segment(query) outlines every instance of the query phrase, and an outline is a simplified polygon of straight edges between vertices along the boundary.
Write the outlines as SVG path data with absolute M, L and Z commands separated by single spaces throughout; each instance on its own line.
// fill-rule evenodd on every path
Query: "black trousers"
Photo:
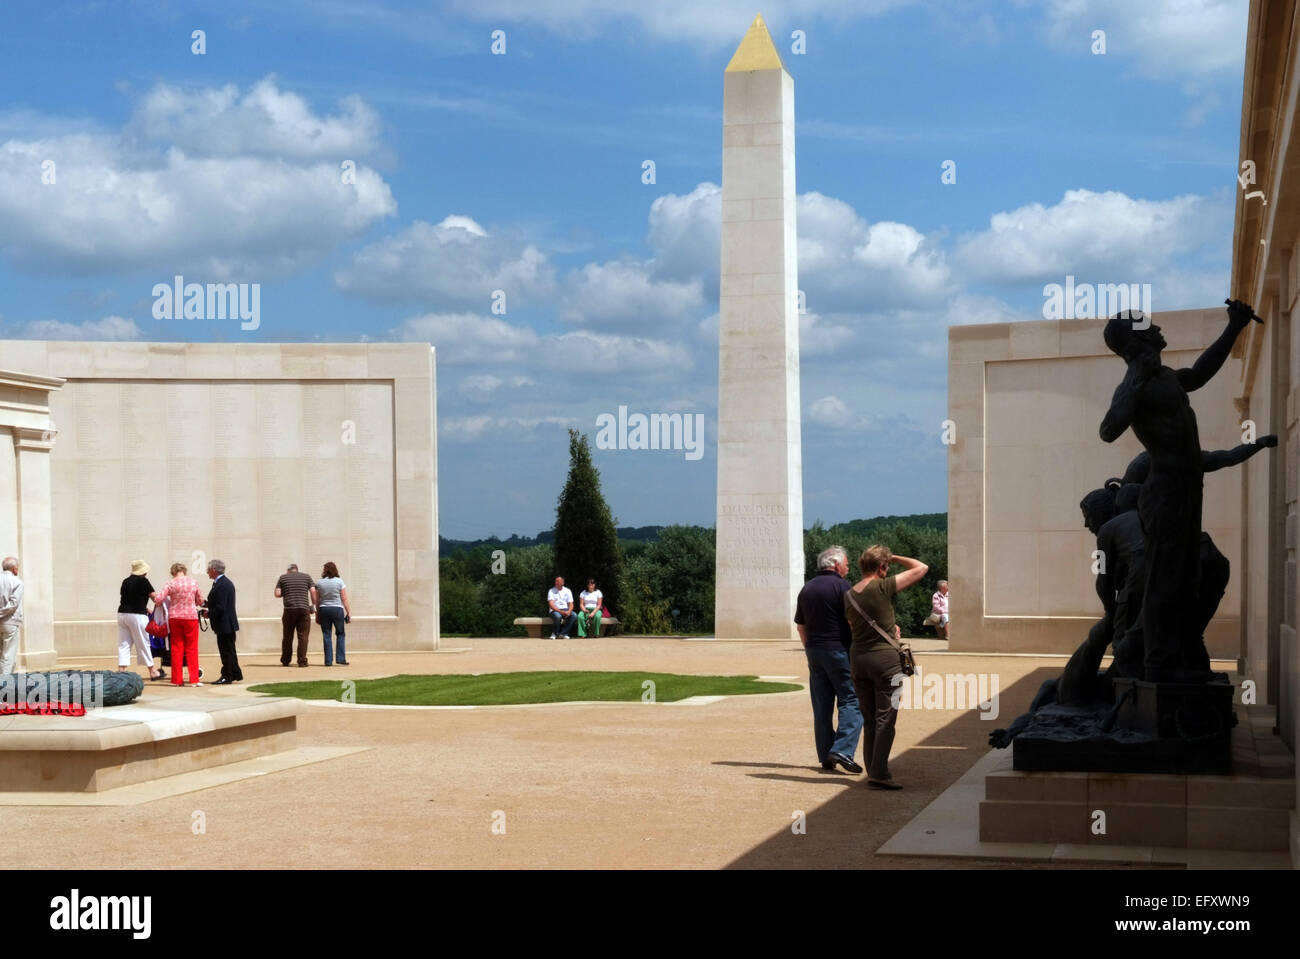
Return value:
M 221 661 L 221 677 L 232 682 L 242 681 L 243 677 L 238 661 L 236 651 L 236 633 L 222 634 L 218 633 L 216 638 Z
M 856 644 L 851 653 L 852 677 L 863 718 L 863 754 L 869 780 L 889 780 L 891 776 L 888 765 L 889 756 L 895 736 L 895 727 L 898 711 L 893 704 L 893 697 L 898 687 L 891 682 L 892 677 L 902 672 L 898 651 L 890 645 L 883 643 L 879 646 L 861 650 Z

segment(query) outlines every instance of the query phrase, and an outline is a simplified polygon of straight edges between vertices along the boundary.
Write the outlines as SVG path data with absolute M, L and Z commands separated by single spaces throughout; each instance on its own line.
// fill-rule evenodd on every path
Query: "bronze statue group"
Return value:
M 1093 572 L 1104 613 L 1070 659 L 1060 678 L 1044 683 L 1027 714 L 989 736 L 991 745 L 1005 747 L 1027 727 L 1034 713 L 1044 705 L 1080 706 L 1114 700 L 1113 681 L 1122 677 L 1153 683 L 1198 684 L 1227 681 L 1225 675 L 1212 672 L 1204 636 L 1229 581 L 1229 563 L 1201 527 L 1204 474 L 1241 463 L 1278 441 L 1270 434 L 1227 450 L 1204 452 L 1189 394 L 1206 385 L 1222 367 L 1242 330 L 1259 318 L 1245 302 L 1229 300 L 1227 328 L 1190 367 L 1176 370 L 1161 363 L 1161 352 L 1167 345 L 1159 327 L 1138 314 L 1118 315 L 1108 321 L 1103 333 L 1108 348 L 1125 361 L 1126 370 L 1099 429 L 1101 439 L 1110 444 L 1131 428 L 1145 450 L 1129 463 L 1124 473 L 1085 495 L 1080 505 L 1086 527 L 1097 537 Z M 1099 671 L 1104 654 L 1113 646 L 1113 660 L 1107 670 Z

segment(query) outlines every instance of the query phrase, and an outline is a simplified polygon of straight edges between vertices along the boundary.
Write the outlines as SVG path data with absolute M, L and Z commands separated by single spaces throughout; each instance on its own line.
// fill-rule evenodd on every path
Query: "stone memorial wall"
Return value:
M 115 650 L 118 588 L 133 559 L 147 560 L 155 587 L 166 581 L 170 564 L 183 561 L 206 593 L 205 563 L 218 557 L 237 586 L 241 652 L 279 649 L 281 601 L 273 596 L 274 582 L 291 561 L 318 577 L 324 561 L 336 562 L 348 587 L 353 613 L 349 649 L 435 648 L 438 640 L 438 608 L 433 354 L 428 344 L 266 345 L 12 342 L 0 343 L 5 357 L 22 369 L 67 379 L 49 403 L 57 438 L 51 453 L 54 642 L 59 655 L 106 655 Z

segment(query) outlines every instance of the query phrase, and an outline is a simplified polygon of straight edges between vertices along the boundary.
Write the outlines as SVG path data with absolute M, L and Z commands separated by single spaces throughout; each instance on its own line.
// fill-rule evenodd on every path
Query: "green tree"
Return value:
M 662 529 L 658 538 L 645 549 L 630 556 L 627 563 L 625 601 L 629 632 L 659 634 L 672 632 L 709 633 L 714 627 L 715 530 L 683 526 L 670 526 Z M 678 617 L 672 617 L 673 609 L 678 610 Z
M 947 578 L 947 538 L 945 514 L 920 514 L 913 517 L 879 517 L 838 524 L 826 529 L 819 520 L 804 534 L 806 579 L 816 574 L 815 564 L 818 553 L 834 543 L 845 547 L 849 561 L 849 582 L 856 582 L 861 576 L 857 562 L 864 549 L 873 544 L 887 545 L 895 554 L 910 556 L 928 564 L 929 570 L 921 582 L 899 594 L 895 601 L 896 618 L 905 636 L 924 636 L 929 632 L 922 622 L 930 614 L 932 596 L 939 580 Z
M 548 577 L 553 566 L 553 552 L 551 546 L 543 544 L 524 548 L 505 550 L 504 573 L 499 574 L 490 572 L 490 564 L 486 559 L 481 565 L 482 570 L 479 594 L 484 611 L 485 629 L 483 635 L 502 636 L 525 635 L 524 627 L 512 625 L 516 617 L 547 616 L 546 591 L 549 587 Z
M 570 467 L 566 482 L 557 504 L 554 550 L 554 574 L 564 577 L 575 596 L 584 588 L 589 577 L 595 578 L 604 596 L 606 605 L 615 617 L 621 617 L 620 590 L 623 577 L 623 563 L 614 519 L 601 493 L 599 475 L 592 462 L 587 438 L 576 430 L 570 428 Z

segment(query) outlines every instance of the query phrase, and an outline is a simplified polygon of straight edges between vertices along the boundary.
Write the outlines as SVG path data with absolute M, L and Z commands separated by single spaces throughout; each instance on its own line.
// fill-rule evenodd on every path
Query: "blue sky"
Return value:
M 549 529 L 567 466 L 567 426 L 595 435 L 596 416 L 617 411 L 704 413 L 704 457 L 669 451 L 593 450 L 611 508 L 622 525 L 714 522 L 719 219 L 722 69 L 759 8 L 795 81 L 800 281 L 808 302 L 801 339 L 805 523 L 946 509 L 946 332 L 949 324 L 1042 318 L 1045 283 L 1150 283 L 1156 310 L 1216 305 L 1228 292 L 1247 0 L 1007 0 L 790 0 L 783 2 L 456 0 L 447 3 L 261 2 L 5 2 L 0 18 L 0 338 L 274 341 L 428 340 L 438 348 L 440 533 L 460 539 Z M 155 320 L 152 287 L 179 274 L 188 281 L 260 283 L 261 327 L 249 333 L 230 320 Z M 957 183 L 941 184 L 943 161 L 956 163 Z M 496 289 L 506 291 L 505 315 L 490 311 Z M 792 31 L 805 31 L 806 53 L 792 52 Z M 505 31 L 505 54 L 491 53 L 494 30 Z M 355 184 L 340 182 L 343 162 L 356 164 Z M 205 31 L 206 53 L 194 54 L 192 31 Z M 655 183 L 642 183 L 643 161 L 655 161 Z M 1097 29 L 1105 31 L 1106 53 L 1092 53 Z M 54 161 L 55 183 L 42 183 L 44 161 Z

